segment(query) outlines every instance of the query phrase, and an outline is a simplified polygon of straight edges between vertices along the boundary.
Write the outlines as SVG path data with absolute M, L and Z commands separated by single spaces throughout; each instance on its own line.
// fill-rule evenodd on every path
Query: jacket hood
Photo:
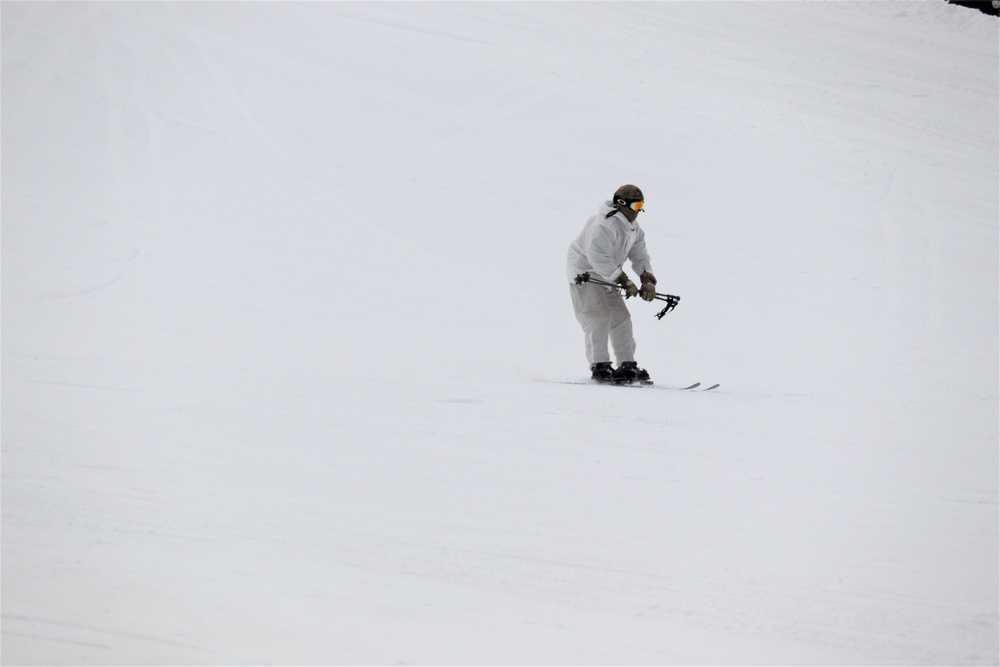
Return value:
M 617 218 L 621 224 L 624 224 L 632 228 L 636 227 L 637 222 L 632 222 L 609 200 L 599 206 L 598 214 L 607 219 Z M 617 215 L 610 215 L 613 213 Z

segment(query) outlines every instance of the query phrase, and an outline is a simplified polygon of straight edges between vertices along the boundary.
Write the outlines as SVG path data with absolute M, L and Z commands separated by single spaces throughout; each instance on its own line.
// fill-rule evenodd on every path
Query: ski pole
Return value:
M 589 272 L 585 272 L 576 276 L 575 281 L 576 284 L 590 283 L 617 289 L 625 289 L 620 284 L 608 282 L 601 279 L 592 277 Z M 656 293 L 653 299 L 664 301 L 667 303 L 666 307 L 656 315 L 657 319 L 661 319 L 667 313 L 673 310 L 679 303 L 680 297 L 673 295 Z

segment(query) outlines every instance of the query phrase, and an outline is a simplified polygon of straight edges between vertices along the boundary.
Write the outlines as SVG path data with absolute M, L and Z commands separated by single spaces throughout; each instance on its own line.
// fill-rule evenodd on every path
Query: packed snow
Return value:
M 998 245 L 1000 73 L 997 18 L 942 2 L 656 3 L 2 3 L 2 661 L 7 664 L 998 664 L 998 422 Z M 566 248 L 590 215 L 623 183 L 637 183 L 647 196 L 642 221 L 661 291 L 682 296 L 678 309 L 657 321 L 660 304 L 630 300 L 640 361 L 659 387 L 630 389 L 578 384 L 589 376 L 564 274 Z M 723 386 L 711 392 L 672 390 L 696 381 Z

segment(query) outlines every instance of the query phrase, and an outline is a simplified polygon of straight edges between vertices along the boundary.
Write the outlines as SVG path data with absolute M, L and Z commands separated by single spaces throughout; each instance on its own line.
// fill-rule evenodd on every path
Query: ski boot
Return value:
M 592 377 L 591 375 L 592 380 L 602 383 L 609 383 L 613 381 L 614 373 L 611 362 L 599 362 L 591 365 Z
M 612 382 L 616 384 L 630 384 L 634 383 L 645 384 L 652 384 L 648 372 L 644 369 L 638 367 L 636 361 L 627 361 L 621 363 L 617 369 L 613 372 Z

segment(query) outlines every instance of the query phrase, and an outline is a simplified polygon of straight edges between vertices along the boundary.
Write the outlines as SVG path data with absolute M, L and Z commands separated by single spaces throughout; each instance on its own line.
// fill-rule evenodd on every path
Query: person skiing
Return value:
M 586 355 L 593 379 L 599 382 L 619 383 L 650 382 L 649 372 L 637 366 L 634 356 L 635 346 L 630 313 L 619 289 L 588 283 L 576 284 L 576 277 L 586 271 L 596 278 L 619 285 L 625 290 L 625 299 L 637 295 L 650 302 L 656 297 L 656 282 L 646 248 L 644 233 L 636 219 L 644 206 L 644 195 L 636 185 L 626 184 L 616 190 L 611 201 L 603 202 L 596 214 L 589 218 L 581 232 L 570 245 L 567 258 L 567 270 L 573 307 L 584 334 Z M 641 287 L 637 287 L 623 270 L 625 259 L 631 260 L 632 270 L 640 276 Z M 609 339 L 619 366 L 613 370 L 609 353 Z

